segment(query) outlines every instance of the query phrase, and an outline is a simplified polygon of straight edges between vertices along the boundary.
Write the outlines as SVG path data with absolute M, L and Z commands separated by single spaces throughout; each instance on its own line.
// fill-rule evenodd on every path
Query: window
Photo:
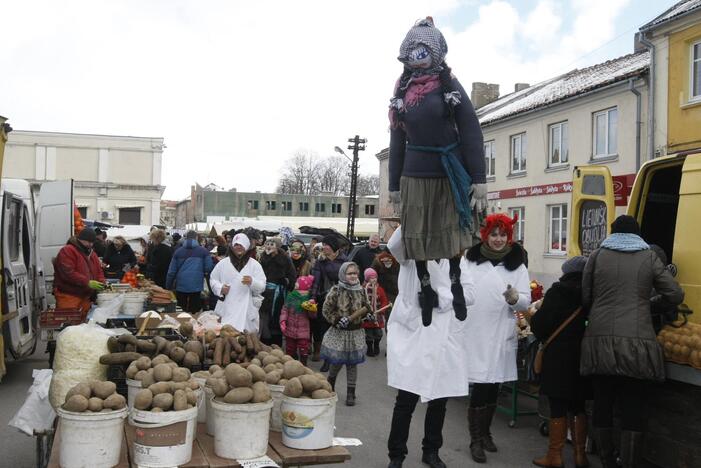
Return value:
M 486 174 L 487 177 L 495 177 L 495 161 L 494 144 L 494 140 L 484 142 L 484 151 Z
M 276 210 L 276 201 L 266 201 L 266 210 Z
M 374 215 L 375 213 L 375 206 L 373 205 L 365 205 L 365 214 L 368 215 Z
M 562 204 L 560 205 L 552 205 L 548 207 L 549 211 L 549 253 L 562 254 L 566 254 L 567 250 L 567 204 Z
M 318 212 L 325 212 L 325 203 L 316 203 L 315 206 L 315 211 Z
M 511 136 L 511 173 L 518 173 L 526 171 L 526 133 Z
M 555 167 L 565 165 L 568 163 L 568 122 L 561 122 L 549 126 L 549 156 L 548 167 Z
M 336 213 L 340 214 L 342 211 L 342 205 L 337 203 L 334 203 L 331 205 L 332 209 L 332 213 Z
M 8 241 L 9 261 L 16 261 L 19 259 L 20 245 L 21 222 L 22 214 L 22 205 L 20 201 L 11 198 L 7 198 L 10 207 L 9 211 L 8 234 Z
M 690 100 L 701 100 L 701 40 L 691 45 L 690 69 L 691 73 L 690 84 Z
M 292 202 L 288 201 L 282 201 L 282 210 L 285 211 L 292 211 Z
M 249 200 L 247 203 L 248 210 L 249 209 L 251 209 L 258 210 L 259 206 L 259 204 L 258 200 Z
M 518 220 L 514 227 L 514 241 L 524 242 L 525 215 L 525 207 L 516 207 L 514 208 L 509 208 L 509 214 L 512 218 L 516 215 L 518 215 Z
M 78 210 L 82 219 L 86 219 L 87 217 L 87 207 L 78 207 Z
M 309 203 L 307 202 L 299 202 L 299 211 L 309 211 Z
M 610 109 L 595 113 L 593 118 L 594 134 L 594 158 L 612 156 L 617 154 L 617 125 L 618 119 L 617 108 Z
M 141 225 L 141 207 L 134 207 L 132 208 L 119 208 L 119 224 L 128 225 Z

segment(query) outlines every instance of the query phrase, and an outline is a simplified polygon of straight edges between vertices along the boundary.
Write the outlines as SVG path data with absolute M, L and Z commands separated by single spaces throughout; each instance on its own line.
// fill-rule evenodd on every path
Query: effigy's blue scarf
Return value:
M 601 247 L 606 249 L 627 252 L 631 252 L 650 249 L 649 245 L 638 235 L 630 233 L 612 233 L 602 242 Z
M 414 145 L 408 144 L 407 149 L 424 152 L 440 154 L 443 167 L 449 181 L 459 217 L 460 227 L 463 229 L 472 229 L 472 221 L 470 203 L 470 197 L 472 182 L 471 178 L 454 152 L 458 146 L 457 142 L 447 146 L 439 147 Z

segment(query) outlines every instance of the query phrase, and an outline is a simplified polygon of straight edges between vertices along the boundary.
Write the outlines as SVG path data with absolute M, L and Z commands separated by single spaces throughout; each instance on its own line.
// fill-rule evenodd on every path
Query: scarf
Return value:
M 501 261 L 504 257 L 510 253 L 512 249 L 512 245 L 507 245 L 507 247 L 499 251 L 494 250 L 490 248 L 487 244 L 483 242 L 480 247 L 480 254 L 489 260 L 493 262 L 497 261 Z
M 374 284 L 370 284 L 368 281 L 365 286 L 365 291 L 371 305 L 371 311 L 373 312 L 377 310 L 377 302 L 378 298 L 377 293 L 377 286 L 378 286 L 377 282 Z
M 362 291 L 363 288 L 359 281 L 355 284 L 347 283 L 346 269 L 351 266 L 359 267 L 353 262 L 346 262 L 341 265 L 338 274 L 339 281 L 338 286 L 343 289 L 350 291 Z
M 286 299 L 286 307 L 294 309 L 296 313 L 304 313 L 304 310 L 302 308 L 302 303 L 309 299 L 309 292 L 307 291 L 303 294 L 296 290 L 287 294 Z
M 235 255 L 232 249 L 229 256 L 231 262 L 235 269 L 239 272 L 245 267 L 249 259 L 248 253 L 244 253 L 240 258 Z
M 631 233 L 612 233 L 602 242 L 601 247 L 606 249 L 627 252 L 633 252 L 643 250 L 647 250 L 651 247 L 639 236 Z

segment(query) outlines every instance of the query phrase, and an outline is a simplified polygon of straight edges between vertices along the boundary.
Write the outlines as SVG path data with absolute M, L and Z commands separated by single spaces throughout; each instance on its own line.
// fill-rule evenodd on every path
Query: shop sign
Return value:
M 607 235 L 607 207 L 605 202 L 597 200 L 586 200 L 581 203 L 579 217 L 579 245 L 582 255 L 588 255 L 599 247 Z
M 495 200 L 515 198 L 567 193 L 572 191 L 572 182 L 564 182 L 566 183 L 549 184 L 511 189 L 502 190 L 488 193 L 488 200 Z
M 613 176 L 614 197 L 615 202 L 615 206 L 627 206 L 628 202 L 628 197 L 630 194 L 635 178 L 635 174 L 626 174 L 628 175 Z

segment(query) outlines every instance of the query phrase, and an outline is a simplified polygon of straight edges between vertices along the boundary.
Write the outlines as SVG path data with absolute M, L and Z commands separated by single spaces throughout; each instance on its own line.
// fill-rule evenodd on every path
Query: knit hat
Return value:
M 231 243 L 232 247 L 238 244 L 239 245 L 243 246 L 246 251 L 248 251 L 250 247 L 250 243 L 251 243 L 247 235 L 242 233 L 237 233 L 233 238 Z
M 335 236 L 329 235 L 325 235 L 322 240 L 322 243 L 327 245 L 332 248 L 333 251 L 338 251 L 339 249 L 339 244 L 338 240 Z
M 314 279 L 313 275 L 308 275 L 306 276 L 301 276 L 297 278 L 296 285 L 296 290 L 301 291 L 307 291 L 311 289 L 313 282 Z
M 487 216 L 487 217 L 484 221 L 484 226 L 480 228 L 480 233 L 482 241 L 486 243 L 490 233 L 496 228 L 498 228 L 506 233 L 507 237 L 507 244 L 513 244 L 513 226 L 518 220 L 518 214 L 514 213 L 514 218 L 509 218 L 505 213 L 498 213 Z
M 91 229 L 87 228 L 84 228 L 79 234 L 77 239 L 91 242 L 95 242 L 97 237 L 95 231 Z
M 641 235 L 640 227 L 635 218 L 631 216 L 627 215 L 622 215 L 617 218 L 614 221 L 611 225 L 611 233 L 624 233 L 635 234 L 639 236 Z
M 190 231 L 187 231 L 185 238 L 191 240 L 195 240 L 197 239 L 197 235 L 196 231 L 192 230 L 188 230 Z
M 582 272 L 583 271 L 587 261 L 587 257 L 581 256 L 575 256 L 570 258 L 563 263 L 561 267 L 563 274 L 578 272 Z
M 378 276 L 377 271 L 370 267 L 364 270 L 364 276 L 365 280 L 369 280 L 373 278 L 377 278 Z

